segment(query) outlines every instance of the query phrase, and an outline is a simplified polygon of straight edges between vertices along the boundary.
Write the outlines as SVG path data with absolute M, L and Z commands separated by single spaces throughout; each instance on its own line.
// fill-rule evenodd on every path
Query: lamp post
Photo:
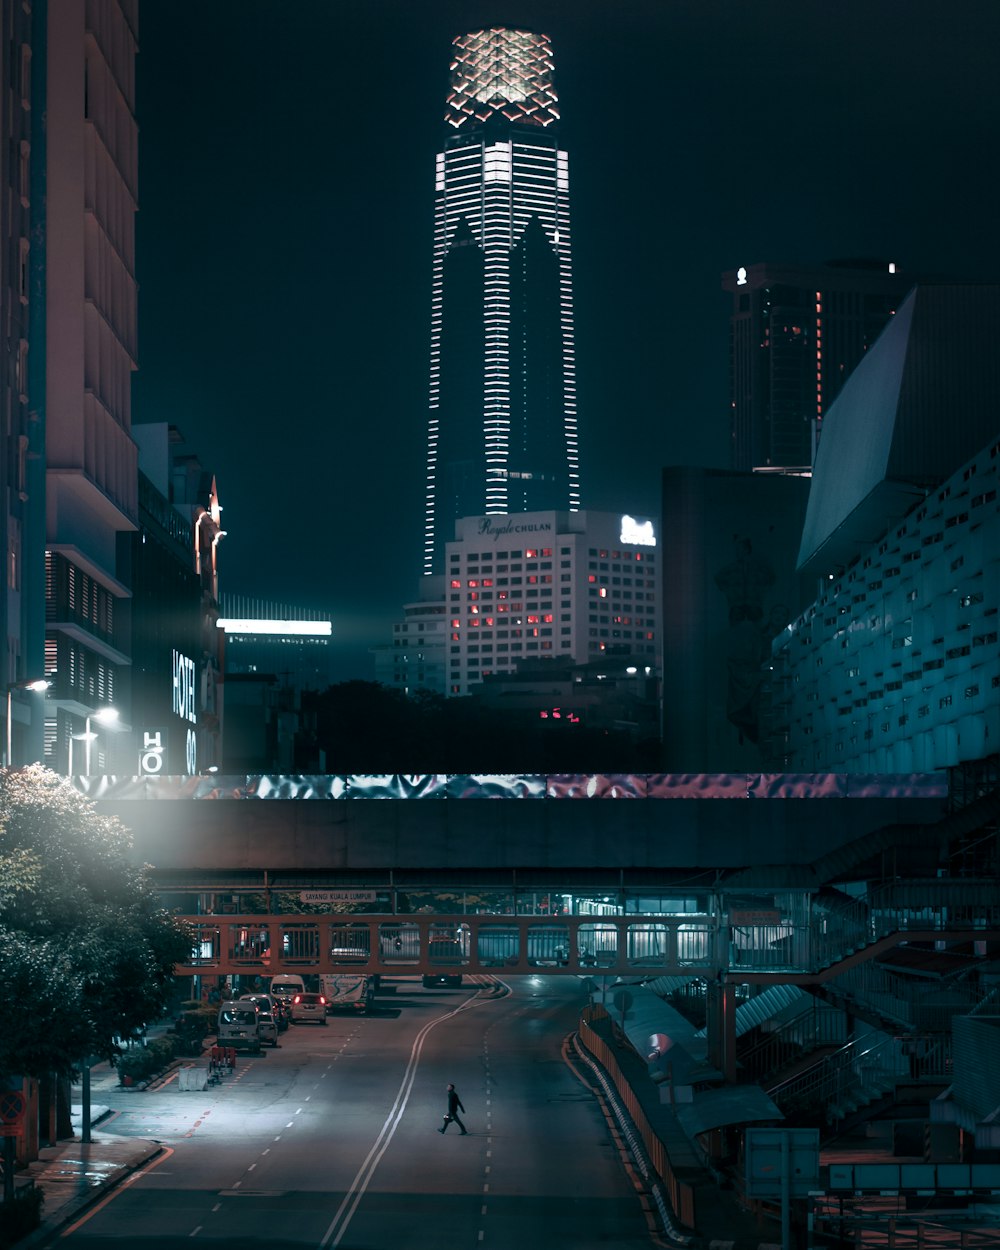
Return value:
M 4 767 L 10 767 L 12 763 L 12 694 L 14 690 L 28 690 L 39 692 L 47 690 L 52 683 L 46 679 L 29 679 L 7 684 L 6 689 L 6 742 L 4 760 Z
M 91 743 L 98 737 L 97 733 L 92 731 L 91 724 L 93 720 L 105 725 L 115 724 L 119 719 L 120 714 L 118 710 L 112 707 L 104 707 L 86 717 L 85 732 L 82 736 L 86 744 L 85 767 L 85 774 L 89 776 L 91 772 Z

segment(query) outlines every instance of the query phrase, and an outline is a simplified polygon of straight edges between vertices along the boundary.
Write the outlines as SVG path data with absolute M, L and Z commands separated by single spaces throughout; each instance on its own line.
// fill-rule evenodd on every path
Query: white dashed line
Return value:
M 201 1230 L 202 1226 L 198 1225 L 188 1236 L 192 1237 L 196 1236 Z

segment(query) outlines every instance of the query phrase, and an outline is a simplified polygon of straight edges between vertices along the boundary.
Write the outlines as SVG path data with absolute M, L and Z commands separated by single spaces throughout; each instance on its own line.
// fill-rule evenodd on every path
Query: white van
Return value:
M 219 1009 L 217 1027 L 217 1045 L 248 1051 L 258 1055 L 261 1050 L 261 1041 L 259 1029 L 258 1012 L 256 1005 L 248 1001 L 232 1001 L 222 1003 Z
M 297 974 L 279 974 L 272 977 L 269 992 L 274 997 L 281 998 L 286 1004 L 290 1003 L 292 998 L 297 994 L 305 993 L 306 989 L 303 978 Z

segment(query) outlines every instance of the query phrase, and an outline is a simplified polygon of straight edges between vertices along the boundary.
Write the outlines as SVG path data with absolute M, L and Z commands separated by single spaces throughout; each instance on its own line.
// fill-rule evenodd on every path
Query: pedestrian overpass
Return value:
M 549 974 L 624 977 L 683 975 L 719 982 L 812 984 L 890 944 L 964 934 L 994 934 L 1000 918 L 995 883 L 938 878 L 941 849 L 985 816 L 974 808 L 951 810 L 947 775 L 636 774 L 583 776 L 477 775 L 82 777 L 74 782 L 104 813 L 121 818 L 166 905 L 189 920 L 194 936 L 191 958 L 178 972 L 193 975 L 264 975 L 365 970 L 383 975 L 430 974 L 448 966 L 470 974 Z

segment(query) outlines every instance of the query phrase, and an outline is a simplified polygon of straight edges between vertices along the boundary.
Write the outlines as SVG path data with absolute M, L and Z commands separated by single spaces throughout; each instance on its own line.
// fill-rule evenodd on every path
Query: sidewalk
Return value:
M 101 1100 L 101 1090 L 119 1086 L 117 1072 L 103 1062 L 91 1070 L 91 1143 L 81 1142 L 82 1108 L 79 1104 L 79 1086 L 73 1086 L 72 1124 L 75 1137 L 40 1149 L 39 1158 L 17 1173 L 14 1184 L 18 1188 L 32 1183 L 45 1193 L 40 1227 L 16 1243 L 17 1250 L 24 1250 L 43 1243 L 74 1220 L 130 1175 L 161 1153 L 163 1147 L 155 1141 L 100 1133 L 97 1127 L 112 1111 Z

